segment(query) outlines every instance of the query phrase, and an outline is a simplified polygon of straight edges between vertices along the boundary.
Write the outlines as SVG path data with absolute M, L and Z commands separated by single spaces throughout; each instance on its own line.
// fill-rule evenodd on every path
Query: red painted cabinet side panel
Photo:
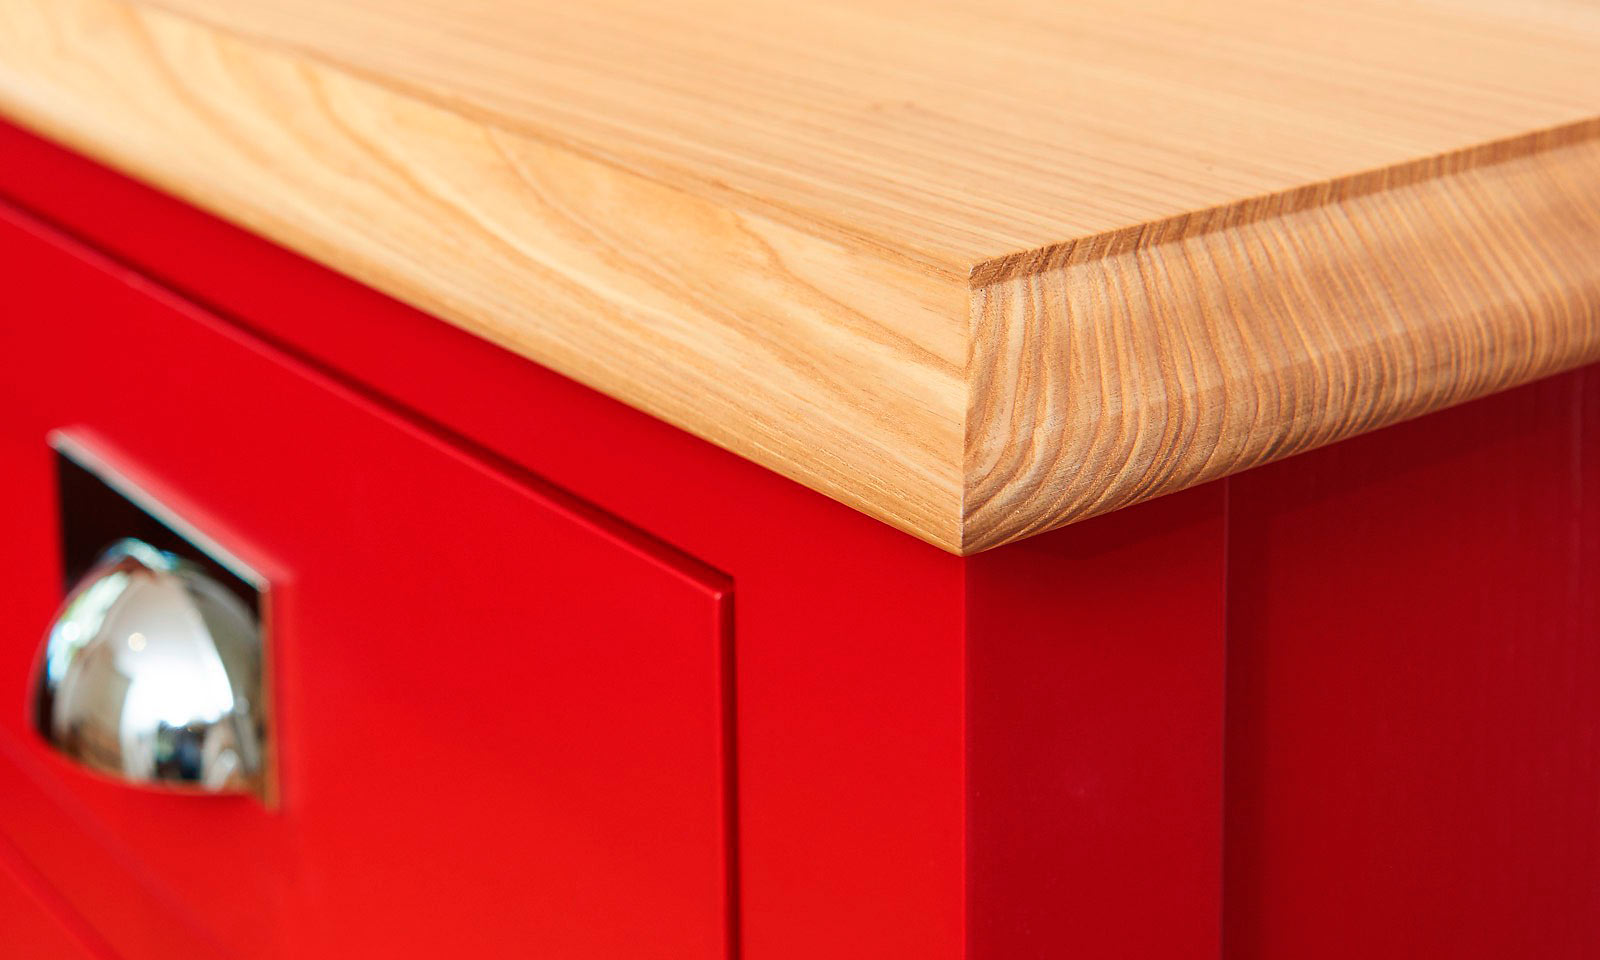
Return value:
M 1235 960 L 1538 957 L 1548 960 L 1600 957 L 1600 523 L 1600 372 L 1591 367 L 1236 477 L 1231 484 L 1227 834 L 1227 955 Z
M 1063 957 L 1215 958 L 1219 956 L 1222 836 L 1224 486 L 1213 484 L 974 557 L 968 563 L 968 786 L 970 953 L 972 960 L 1045 960 Z

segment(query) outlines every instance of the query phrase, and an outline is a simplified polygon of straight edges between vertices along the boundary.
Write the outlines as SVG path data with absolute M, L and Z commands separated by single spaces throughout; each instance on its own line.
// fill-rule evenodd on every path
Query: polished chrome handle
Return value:
M 240 599 L 196 565 L 138 540 L 123 540 L 108 550 L 69 592 L 46 637 L 35 686 L 34 725 L 52 747 L 85 766 L 135 784 L 210 793 L 262 793 L 265 734 L 260 701 L 262 635 L 257 617 Z

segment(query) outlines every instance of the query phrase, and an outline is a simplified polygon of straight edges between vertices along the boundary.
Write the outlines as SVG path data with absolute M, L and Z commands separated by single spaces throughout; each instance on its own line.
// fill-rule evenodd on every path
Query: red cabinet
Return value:
M 1600 946 L 1600 659 L 1600 373 L 1584 369 L 973 557 L 959 559 L 61 149 L 0 125 L 0 191 L 19 205 L 0 216 L 0 377 L 0 831 L 26 884 L 0 888 L 0 934 L 117 956 L 530 956 L 580 958 L 1026 960 L 1067 956 L 1291 960 L 1314 956 L 1592 957 Z M 24 723 L 28 671 L 62 586 L 50 430 L 68 430 L 174 511 L 268 573 L 277 804 L 133 791 L 50 755 Z
M 730 581 L 719 573 L 514 468 L 476 455 L 251 339 L 122 269 L 23 219 L 0 215 L 0 256 L 8 275 L 0 334 L 0 501 L 8 506 L 0 601 L 0 739 L 4 739 L 0 832 L 122 957 L 176 956 L 506 955 L 529 949 L 560 957 L 717 957 L 728 950 Z M 63 429 L 175 513 L 264 573 L 276 800 L 176 795 L 133 788 L 86 772 L 50 754 L 26 726 L 23 708 L 40 635 L 60 597 L 55 471 L 46 435 Z

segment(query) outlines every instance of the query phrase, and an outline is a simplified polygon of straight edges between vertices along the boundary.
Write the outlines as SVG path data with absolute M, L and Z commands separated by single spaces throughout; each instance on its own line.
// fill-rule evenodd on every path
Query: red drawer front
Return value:
M 0 715 L 0 832 L 118 953 L 131 958 L 217 953 L 234 956 L 376 956 L 719 957 L 728 951 L 729 584 L 720 575 L 508 469 L 488 464 L 11 211 L 0 210 L 0 258 L 6 279 L 0 333 L 0 493 L 8 514 L 0 563 Z M 270 809 L 251 799 L 167 795 L 103 780 L 56 758 L 26 729 L 24 704 L 39 637 L 61 595 L 54 467 L 46 435 L 70 428 L 160 500 L 271 577 L 268 645 L 279 803 Z
M 104 956 L 103 950 L 90 946 L 85 940 L 93 936 L 72 929 L 71 923 L 58 912 L 63 908 L 52 892 L 42 887 L 35 873 L 24 864 L 17 862 L 14 852 L 0 842 L 0 953 L 9 958 L 49 958 L 53 960 L 84 960 Z

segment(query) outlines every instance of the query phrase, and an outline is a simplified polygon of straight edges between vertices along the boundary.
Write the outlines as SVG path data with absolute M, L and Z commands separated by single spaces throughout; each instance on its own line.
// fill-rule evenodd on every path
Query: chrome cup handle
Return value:
M 261 631 L 257 617 L 240 599 L 196 565 L 137 540 L 124 540 L 109 549 L 70 591 L 47 634 L 34 685 L 34 727 L 54 749 L 85 766 L 133 784 L 203 793 L 263 794 L 264 738 L 261 696 Z

